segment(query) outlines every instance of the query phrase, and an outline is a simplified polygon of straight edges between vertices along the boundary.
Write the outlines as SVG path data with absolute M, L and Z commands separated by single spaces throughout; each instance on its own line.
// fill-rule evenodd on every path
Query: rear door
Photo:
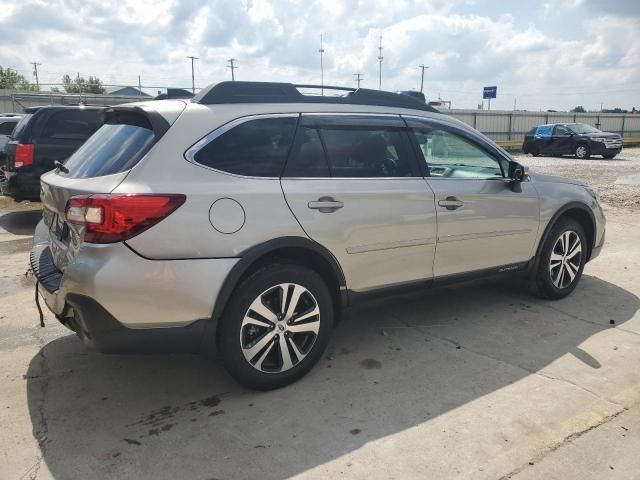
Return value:
M 531 183 L 522 181 L 520 191 L 513 191 L 505 174 L 508 168 L 508 160 L 467 132 L 454 126 L 441 124 L 434 121 L 407 119 L 429 173 L 427 180 L 435 194 L 435 200 L 438 222 L 438 235 L 434 267 L 434 277 L 443 277 L 498 267 L 512 268 L 516 264 L 528 261 L 531 257 L 539 223 L 539 202 L 537 192 Z
M 293 148 L 282 179 L 282 186 L 289 206 L 309 237 L 326 247 L 335 255 L 343 269 L 350 289 L 358 291 L 431 278 L 435 246 L 436 226 L 434 195 L 422 177 L 411 146 L 405 124 L 399 116 L 385 115 L 377 116 L 313 115 L 301 116 Z

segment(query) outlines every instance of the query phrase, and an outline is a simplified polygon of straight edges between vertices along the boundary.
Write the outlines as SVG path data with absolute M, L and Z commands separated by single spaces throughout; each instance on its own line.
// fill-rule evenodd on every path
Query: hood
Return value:
M 595 133 L 590 133 L 578 134 L 579 136 L 590 137 L 595 137 L 600 138 L 604 137 L 613 138 L 621 138 L 620 134 L 609 132 L 599 132 Z
M 585 183 L 578 180 L 564 177 L 541 174 L 541 173 L 530 172 L 530 178 L 535 182 L 559 183 L 577 185 L 586 187 L 587 185 Z

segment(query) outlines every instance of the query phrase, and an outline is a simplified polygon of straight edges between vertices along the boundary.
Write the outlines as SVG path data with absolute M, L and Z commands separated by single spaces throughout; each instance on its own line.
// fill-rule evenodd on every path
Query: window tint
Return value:
M 481 148 L 465 138 L 451 132 L 435 129 L 415 129 L 414 134 L 427 165 L 431 176 L 442 177 L 481 179 L 500 177 L 504 176 L 497 160 Z
M 13 131 L 17 123 L 17 121 L 6 121 L 2 123 L 0 123 L 0 135 L 5 135 L 10 136 Z
M 316 128 L 300 127 L 297 132 L 289 161 L 285 170 L 284 176 L 289 177 L 309 177 L 314 178 L 331 176 L 318 130 Z
M 297 118 L 293 117 L 283 117 L 279 118 L 265 118 L 246 121 L 226 132 L 206 145 L 195 154 L 195 161 L 206 166 L 229 173 L 248 176 L 269 177 L 279 177 L 283 167 L 293 139 Z
M 65 166 L 69 171 L 68 176 L 76 178 L 96 177 L 121 172 L 132 168 L 144 155 L 154 143 L 154 135 L 148 122 L 138 120 L 134 124 L 124 123 L 110 123 L 104 125 L 65 162 Z
M 403 177 L 418 176 L 412 157 L 410 146 L 405 131 L 398 128 L 387 128 L 373 127 L 369 128 L 355 127 L 323 127 L 319 129 L 325 147 L 330 170 L 332 177 L 343 178 L 382 177 Z
M 555 126 L 554 133 L 554 135 L 567 135 L 570 133 L 568 129 L 566 127 L 558 125 L 559 126 Z
M 84 141 L 92 135 L 101 126 L 100 115 L 100 111 L 96 110 L 68 110 L 54 113 L 48 118 L 42 132 L 41 136 L 43 140 Z

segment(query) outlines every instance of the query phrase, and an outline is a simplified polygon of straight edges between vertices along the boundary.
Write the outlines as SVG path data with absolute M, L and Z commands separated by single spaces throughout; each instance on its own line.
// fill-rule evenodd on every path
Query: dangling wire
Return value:
M 40 304 L 39 295 L 39 283 L 37 280 L 36 282 L 35 297 L 35 301 L 38 311 L 39 315 L 40 325 L 41 327 L 45 327 L 44 318 L 43 312 Z

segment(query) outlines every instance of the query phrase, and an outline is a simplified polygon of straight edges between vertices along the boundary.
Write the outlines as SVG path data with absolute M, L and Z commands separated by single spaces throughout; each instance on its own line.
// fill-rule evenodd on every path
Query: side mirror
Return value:
M 518 183 L 527 180 L 528 176 L 528 168 L 514 161 L 510 161 L 509 166 L 508 175 L 511 180 Z

